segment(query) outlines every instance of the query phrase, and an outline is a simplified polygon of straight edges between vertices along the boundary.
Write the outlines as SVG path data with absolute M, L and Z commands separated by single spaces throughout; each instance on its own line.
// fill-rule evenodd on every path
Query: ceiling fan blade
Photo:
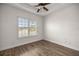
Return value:
M 51 3 L 39 3 L 39 4 L 34 7 L 43 6 L 50 4 Z
M 49 3 L 44 3 L 44 5 L 47 5 L 51 3 Z
M 41 10 L 39 9 L 36 11 L 39 12 Z
M 45 7 L 42 8 L 47 11 L 49 10 Z

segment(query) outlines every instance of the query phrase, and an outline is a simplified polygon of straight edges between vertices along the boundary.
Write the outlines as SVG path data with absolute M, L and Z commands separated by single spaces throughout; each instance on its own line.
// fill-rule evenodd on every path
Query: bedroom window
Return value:
M 23 17 L 19 17 L 18 20 L 18 37 L 21 38 L 32 36 L 38 35 L 37 34 L 37 22 L 35 21 L 28 20 L 28 19 Z
M 34 36 L 37 35 L 37 22 L 34 21 L 30 21 L 29 26 L 29 34 L 30 36 Z

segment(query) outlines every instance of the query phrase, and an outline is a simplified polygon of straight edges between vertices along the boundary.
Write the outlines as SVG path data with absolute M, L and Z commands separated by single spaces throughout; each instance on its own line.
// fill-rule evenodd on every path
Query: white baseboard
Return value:
M 60 42 L 56 42 L 52 40 L 44 39 L 45 40 L 50 41 L 48 42 L 52 42 L 65 47 L 78 51 L 79 51 L 79 49 L 75 48 L 65 44 L 61 44 Z
M 1 51 L 12 48 L 17 47 L 22 45 L 31 43 L 42 40 L 43 39 L 36 39 L 38 40 L 33 40 L 25 43 L 21 43 L 16 45 L 9 46 L 1 48 L 0 47 L 0 51 Z

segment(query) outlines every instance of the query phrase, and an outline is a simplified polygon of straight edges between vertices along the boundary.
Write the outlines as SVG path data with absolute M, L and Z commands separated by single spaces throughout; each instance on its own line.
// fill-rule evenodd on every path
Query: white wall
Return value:
M 42 28 L 42 17 L 38 16 L 32 16 L 34 15 L 26 11 L 18 9 L 19 8 L 15 8 L 11 6 L 4 4 L 2 5 L 0 5 L 0 13 L 1 11 L 0 16 L 0 50 L 2 50 L 6 49 L 20 45 L 25 44 L 36 41 L 43 39 L 42 35 L 43 37 L 42 32 L 43 34 L 42 30 L 43 26 Z M 17 34 L 17 20 L 18 16 L 26 17 L 27 18 L 31 20 L 34 20 L 38 22 L 38 29 L 39 33 L 38 31 L 38 36 L 31 37 L 22 39 L 18 39 Z
M 49 15 L 44 18 L 39 16 L 32 16 L 34 15 L 26 11 L 18 9 L 19 8 L 15 8 L 8 5 L 0 5 L 0 50 L 2 50 L 17 46 L 24 44 L 25 44 L 36 41 L 43 39 L 43 33 L 44 35 L 44 39 L 49 40 L 47 41 L 51 41 L 58 44 L 71 48 L 77 50 L 79 50 L 79 43 L 78 45 L 79 41 L 79 5 L 76 5 L 68 7 L 55 11 Z M 18 16 L 22 16 L 32 20 L 35 20 L 39 22 L 38 25 L 39 23 L 39 35 L 37 36 L 26 38 L 22 39 L 18 39 L 17 36 L 17 18 Z
M 51 41 L 58 44 L 71 48 L 77 50 L 79 50 L 79 4 L 75 4 L 77 5 L 68 6 L 70 7 L 65 7 L 59 10 L 53 12 L 49 15 L 45 17 L 45 26 L 44 24 L 45 30 L 45 39 L 49 41 Z
M 0 12 L 0 33 L 1 31 L 1 11 Z M 0 34 L 0 40 L 1 38 L 1 32 Z M 0 6 L 1 7 L 1 4 Z M 1 8 L 0 9 L 1 10 Z

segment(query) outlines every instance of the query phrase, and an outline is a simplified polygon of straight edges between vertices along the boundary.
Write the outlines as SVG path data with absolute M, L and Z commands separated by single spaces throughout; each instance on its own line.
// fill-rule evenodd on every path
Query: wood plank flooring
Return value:
M 42 40 L 40 41 L 35 42 L 28 44 L 27 44 L 13 48 L 2 51 L 0 51 L 0 56 L 79 56 L 79 51 L 76 51 L 72 49 L 70 49 L 66 47 L 64 47 L 60 45 L 58 45 L 54 43 L 49 42 L 49 41 Z

